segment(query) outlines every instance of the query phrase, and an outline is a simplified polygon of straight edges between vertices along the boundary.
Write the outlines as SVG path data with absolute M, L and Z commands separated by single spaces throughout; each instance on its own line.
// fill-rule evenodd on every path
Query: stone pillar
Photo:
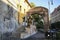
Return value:
M 49 29 L 49 23 L 48 12 L 45 12 L 44 19 L 44 29 L 46 33 Z

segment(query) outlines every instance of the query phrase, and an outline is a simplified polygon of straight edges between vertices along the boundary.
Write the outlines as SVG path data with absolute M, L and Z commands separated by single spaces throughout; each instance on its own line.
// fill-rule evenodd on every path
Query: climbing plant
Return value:
M 34 22 L 37 24 L 35 24 L 37 29 L 43 28 L 43 22 L 41 21 L 42 17 L 40 17 L 40 15 L 36 13 L 37 14 L 33 14 L 31 15 L 34 20 Z

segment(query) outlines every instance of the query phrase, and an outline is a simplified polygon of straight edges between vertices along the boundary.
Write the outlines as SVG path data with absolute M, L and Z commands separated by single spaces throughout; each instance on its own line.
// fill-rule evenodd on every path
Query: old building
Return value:
M 17 0 L 1 0 L 0 4 L 1 3 L 1 5 L 3 5 L 3 7 L 2 8 L 4 8 L 6 12 L 8 11 L 8 6 L 10 11 L 9 12 L 12 11 L 12 13 L 14 17 L 19 23 L 22 23 L 23 22 L 23 18 L 26 15 L 26 12 L 31 8 L 31 5 L 29 4 L 28 0 L 19 0 L 17 1 Z M 4 7 L 4 6 L 6 6 Z M 10 8 L 10 7 L 12 7 Z M 1 3 L 2 2 L 2 3 Z M 1 7 L 0 7 L 1 8 Z M 1 9 L 0 10 L 1 10 Z M 3 9 L 2 10 L 3 10 Z
M 20 22 L 23 22 L 23 17 L 26 16 L 26 12 L 31 8 L 31 6 L 28 1 L 29 0 L 21 0 L 20 3 Z
M 9 29 L 9 25 L 8 25 L 10 20 L 12 21 L 15 21 L 11 23 L 13 23 L 12 25 L 10 24 L 11 27 L 11 32 L 12 30 L 15 30 L 16 27 L 17 27 L 17 25 L 15 25 L 15 23 L 18 24 L 18 23 L 21 24 L 23 22 L 23 17 L 25 17 L 26 15 L 26 12 L 31 8 L 31 5 L 29 4 L 28 0 L 0 0 L 0 34 L 3 31 L 4 32 L 10 31 L 10 29 Z M 14 27 L 12 27 L 13 24 L 15 25 Z M 13 19 L 11 20 L 11 18 Z M 4 25 L 6 25 L 6 27 Z M 19 36 L 21 36 L 19 35 Z M 5 23 L 5 24 L 4 23 Z M 15 26 L 16 26 L 16 27 Z M 13 28 L 13 29 L 12 28 Z
M 54 9 L 54 10 L 51 14 L 51 23 L 54 23 L 60 21 L 60 6 L 58 6 L 58 7 Z

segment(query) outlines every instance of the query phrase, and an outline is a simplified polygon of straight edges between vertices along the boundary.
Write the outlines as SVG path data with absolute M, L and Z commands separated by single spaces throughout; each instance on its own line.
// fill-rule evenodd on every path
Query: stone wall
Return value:
M 16 25 L 16 29 L 18 24 L 18 23 L 15 18 L 15 15 L 14 14 L 18 12 L 14 9 L 12 9 L 14 8 L 10 6 L 0 0 L 0 33 L 4 33 L 8 31 L 8 29 L 9 31 L 11 26 L 13 29 L 10 30 L 15 30 L 14 29 Z M 11 22 L 10 23 L 10 21 L 11 21 Z
M 7 7 L 6 4 L 1 1 L 0 2 L 0 21 L 3 21 L 4 17 L 8 10 L 7 11 Z

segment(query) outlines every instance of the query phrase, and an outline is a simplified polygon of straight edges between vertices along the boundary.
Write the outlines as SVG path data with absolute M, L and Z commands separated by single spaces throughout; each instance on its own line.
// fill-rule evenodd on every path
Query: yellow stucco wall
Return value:
M 20 13 L 20 18 L 19 16 L 20 20 L 20 24 L 21 23 L 23 22 L 23 18 L 26 14 L 26 12 L 31 8 L 25 0 L 20 0 L 20 4 L 21 8 Z M 24 11 L 25 8 L 25 13 Z

